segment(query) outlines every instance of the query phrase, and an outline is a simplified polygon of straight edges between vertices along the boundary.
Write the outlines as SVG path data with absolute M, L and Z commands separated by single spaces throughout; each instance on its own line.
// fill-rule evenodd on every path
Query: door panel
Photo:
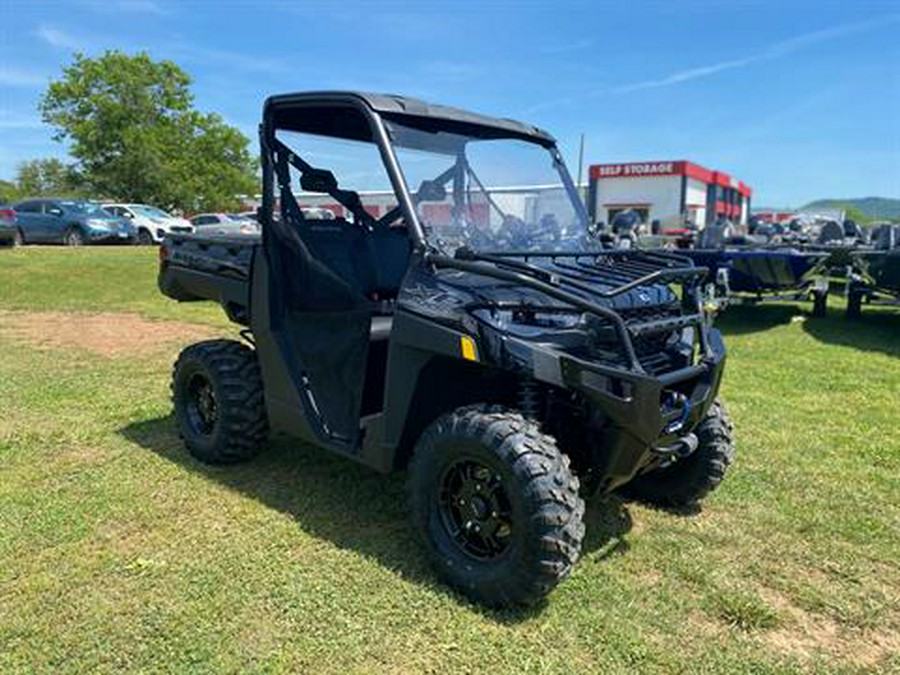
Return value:
M 16 217 L 17 223 L 23 234 L 26 243 L 34 243 L 41 241 L 39 232 L 40 224 L 40 203 L 36 202 L 24 202 L 16 211 Z
M 54 206 L 52 203 L 44 202 L 38 219 L 38 231 L 42 242 L 51 243 L 58 243 L 62 242 L 62 233 L 60 232 L 65 217 L 53 215 L 50 211 Z
M 260 248 L 254 256 L 251 313 L 251 322 L 266 391 L 266 404 L 273 429 L 287 432 L 339 452 L 356 455 L 359 447 L 359 418 L 362 399 L 371 318 L 368 308 L 335 312 L 310 311 L 291 300 L 295 288 L 290 275 L 283 276 L 283 260 L 278 260 L 270 267 L 267 261 L 269 257 Z

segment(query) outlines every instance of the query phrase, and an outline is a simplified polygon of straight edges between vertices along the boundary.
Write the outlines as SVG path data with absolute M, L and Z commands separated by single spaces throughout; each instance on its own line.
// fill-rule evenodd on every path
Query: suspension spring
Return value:
M 542 393 L 539 384 L 534 380 L 530 378 L 524 378 L 520 380 L 518 391 L 518 407 L 520 412 L 528 419 L 537 420 L 541 411 Z

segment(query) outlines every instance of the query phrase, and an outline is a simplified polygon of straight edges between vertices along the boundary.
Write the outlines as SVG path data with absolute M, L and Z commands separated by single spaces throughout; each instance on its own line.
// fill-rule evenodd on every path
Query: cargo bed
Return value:
M 188 301 L 211 300 L 220 303 L 230 319 L 244 325 L 249 325 L 249 283 L 253 260 L 260 243 L 259 236 L 245 236 L 217 237 L 192 234 L 174 234 L 166 237 L 160 248 L 160 265 L 158 284 L 161 291 L 169 297 L 182 302 Z

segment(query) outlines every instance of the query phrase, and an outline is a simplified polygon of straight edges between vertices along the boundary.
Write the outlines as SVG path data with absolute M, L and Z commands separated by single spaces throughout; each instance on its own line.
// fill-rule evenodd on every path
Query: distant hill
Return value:
M 820 209 L 842 209 L 855 212 L 863 216 L 868 220 L 900 220 L 900 198 L 866 197 L 851 199 L 822 199 L 811 202 L 800 209 L 804 211 L 812 211 Z

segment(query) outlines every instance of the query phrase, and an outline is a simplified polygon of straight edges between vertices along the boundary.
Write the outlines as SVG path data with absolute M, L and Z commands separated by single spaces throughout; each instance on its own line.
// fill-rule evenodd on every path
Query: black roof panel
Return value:
M 419 99 L 396 95 L 354 91 L 312 91 L 274 95 L 267 98 L 265 106 L 307 102 L 337 103 L 344 102 L 363 103 L 376 112 L 391 115 L 437 119 L 466 124 L 470 124 L 507 131 L 520 136 L 530 137 L 544 144 L 556 142 L 553 136 L 540 128 L 514 120 L 502 118 L 496 118 L 453 107 L 428 103 Z

